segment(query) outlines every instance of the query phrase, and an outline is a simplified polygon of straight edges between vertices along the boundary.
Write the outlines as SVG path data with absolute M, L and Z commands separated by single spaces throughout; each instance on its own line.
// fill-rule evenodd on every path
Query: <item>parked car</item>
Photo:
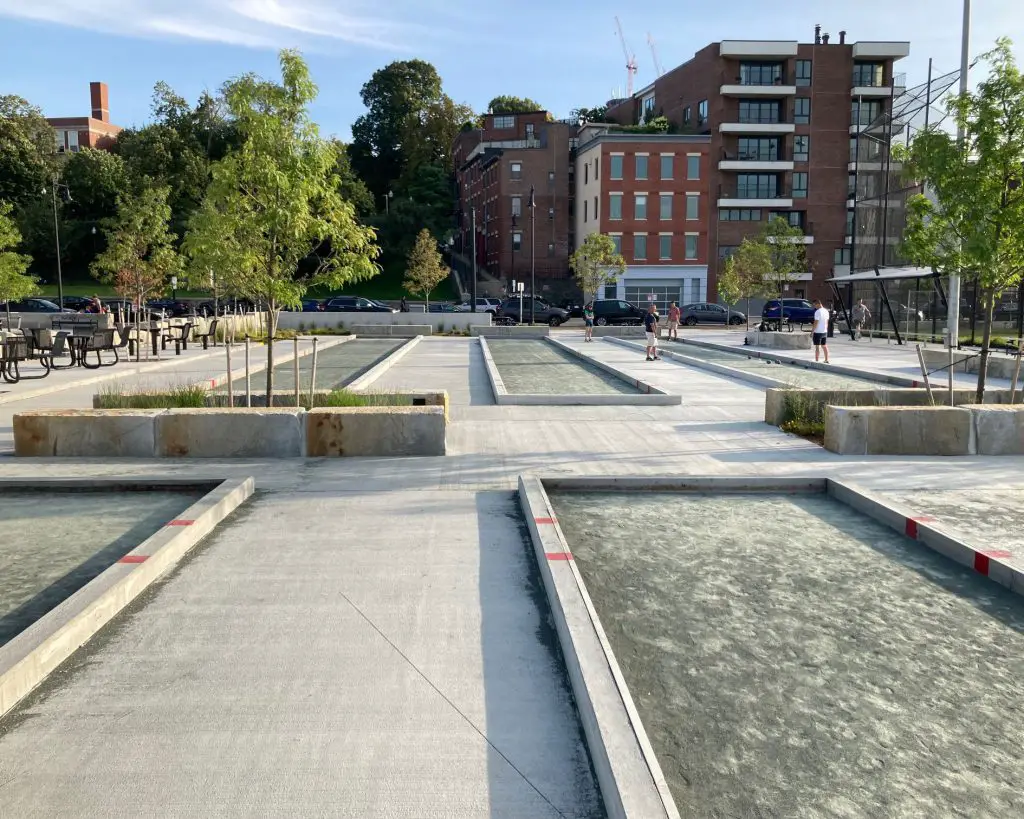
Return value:
M 501 304 L 501 299 L 492 298 L 478 297 L 476 300 L 476 311 L 490 313 L 494 315 Z M 458 312 L 472 312 L 472 301 L 467 301 L 455 307 Z
M 65 296 L 62 301 L 62 306 L 75 311 L 83 311 L 90 307 L 93 299 L 79 296 Z M 105 304 L 106 304 L 106 299 L 100 299 Z
M 191 305 L 183 301 L 170 299 L 156 299 L 147 302 L 146 307 L 155 312 L 161 312 L 169 317 L 184 317 L 190 315 L 192 311 Z
M 53 302 L 46 299 L 38 298 L 29 298 L 10 302 L 5 305 L 0 305 L 4 311 L 8 310 L 13 313 L 56 313 L 63 312 L 70 313 L 75 311 L 68 308 L 62 308 Z
M 540 299 L 533 299 L 533 310 L 535 321 L 539 323 L 545 323 L 553 327 L 557 327 L 569 320 L 569 312 L 562 308 L 553 306 Z M 520 298 L 510 298 L 501 303 L 500 308 L 503 315 L 511 317 L 519 323 L 529 323 L 531 315 L 531 299 L 522 299 L 522 315 L 520 315 Z
M 578 318 L 582 317 L 583 306 L 578 301 L 572 300 L 563 300 L 559 306 L 568 311 L 571 317 Z
M 428 311 L 432 313 L 449 313 L 462 312 L 457 306 L 449 303 L 437 302 L 439 303 L 431 303 L 429 306 Z
M 781 314 L 791 331 L 794 324 L 807 325 L 812 324 L 815 308 L 808 300 L 799 298 L 783 298 L 781 306 Z M 778 324 L 780 317 L 780 299 L 773 299 L 766 302 L 762 312 L 762 324 L 767 325 Z
M 386 312 L 397 313 L 398 310 L 373 300 L 355 296 L 339 296 L 328 299 L 324 305 L 324 311 L 329 312 Z
M 717 304 L 704 302 L 682 305 L 680 320 L 683 324 L 694 326 L 700 323 L 711 323 L 724 325 L 726 320 L 726 307 Z M 728 310 L 728 324 L 733 325 L 745 324 L 746 320 L 746 315 L 740 311 Z
M 302 299 L 300 304 L 298 306 L 286 308 L 287 312 L 319 312 L 323 310 L 323 305 L 320 301 L 313 299 Z
M 630 302 L 616 299 L 600 299 L 593 302 L 595 321 L 598 326 L 617 325 L 638 325 L 643 322 L 644 310 Z

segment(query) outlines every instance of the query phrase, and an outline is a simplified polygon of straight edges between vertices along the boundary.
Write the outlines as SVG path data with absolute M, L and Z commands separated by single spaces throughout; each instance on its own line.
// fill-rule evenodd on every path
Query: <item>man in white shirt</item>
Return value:
M 819 350 L 824 351 L 824 362 L 829 364 L 829 354 L 827 344 L 828 327 L 830 316 L 829 310 L 825 308 L 820 300 L 815 300 L 814 304 L 815 309 L 812 336 L 815 354 L 815 361 L 819 361 Z

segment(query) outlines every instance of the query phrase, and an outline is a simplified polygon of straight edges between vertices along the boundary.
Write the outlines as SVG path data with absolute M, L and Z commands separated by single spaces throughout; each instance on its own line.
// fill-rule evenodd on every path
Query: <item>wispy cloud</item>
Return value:
M 44 2 L 27 2 L 23 0 L 0 0 L 0 17 L 18 18 L 133 37 L 161 39 L 188 39 L 257 48 L 274 48 L 292 44 L 319 49 L 332 42 L 373 49 L 399 51 L 421 45 L 424 37 L 436 36 L 444 29 L 418 22 L 423 19 L 437 20 L 439 9 L 434 2 L 403 0 L 369 3 L 364 0 L 94 0 L 85 7 L 77 0 L 48 0 Z

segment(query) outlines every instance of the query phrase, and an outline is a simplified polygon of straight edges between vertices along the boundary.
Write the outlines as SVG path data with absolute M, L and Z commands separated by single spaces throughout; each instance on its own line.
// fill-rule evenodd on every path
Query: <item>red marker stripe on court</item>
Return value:
M 149 556 L 146 555 L 126 555 L 117 562 L 124 564 L 137 564 L 145 562 Z
M 554 518 L 548 517 L 535 517 L 535 523 L 539 525 L 554 525 L 555 521 Z
M 187 520 L 177 519 L 169 522 L 166 526 L 190 526 L 194 524 L 194 520 Z
M 545 553 L 546 558 L 550 561 L 569 561 L 574 559 L 570 552 L 553 552 L 551 553 Z
M 924 516 L 919 517 L 906 518 L 905 531 L 906 536 L 913 539 L 917 539 L 918 535 L 918 524 L 934 522 L 935 518 Z

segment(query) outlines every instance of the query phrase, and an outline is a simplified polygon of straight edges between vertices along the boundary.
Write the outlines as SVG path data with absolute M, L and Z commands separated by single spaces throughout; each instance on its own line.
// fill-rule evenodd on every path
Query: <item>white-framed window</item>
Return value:
M 78 152 L 79 148 L 79 133 L 76 129 L 67 131 L 67 147 L 70 152 Z
M 521 250 L 522 246 L 522 232 L 518 231 L 512 231 L 512 247 L 513 251 L 517 251 Z
M 609 193 L 609 205 L 608 216 L 609 220 L 622 220 L 622 203 L 623 195 L 620 193 Z
M 674 171 L 674 155 L 670 154 L 662 154 L 660 158 L 660 178 L 663 180 L 672 180 Z
M 535 136 L 535 127 L 533 123 L 528 123 L 525 125 L 526 139 L 533 139 Z
M 687 180 L 700 180 L 700 155 L 687 155 Z
M 648 156 L 639 154 L 635 156 L 635 179 L 640 180 L 648 180 Z
M 671 259 L 672 241 L 672 234 L 661 234 L 659 237 L 659 259 L 663 260 L 667 260 Z
M 511 162 L 510 165 L 510 172 L 512 180 L 517 180 L 521 179 L 522 175 L 522 162 Z
M 634 249 L 633 258 L 636 260 L 645 260 L 647 257 L 647 234 L 634 234 Z
M 615 180 L 623 180 L 623 170 L 624 158 L 622 154 L 612 154 L 610 157 L 610 179 Z
M 696 260 L 698 256 L 698 234 L 685 234 L 685 260 Z
M 673 196 L 669 193 L 663 193 L 659 195 L 659 214 L 661 220 L 671 220 L 672 216 L 672 202 Z
M 622 235 L 618 233 L 613 234 L 609 234 L 609 235 L 613 242 L 615 253 L 621 255 L 622 251 Z
M 635 194 L 635 209 L 634 218 L 637 220 L 645 220 L 647 217 L 647 194 Z
M 521 216 L 522 210 L 522 201 L 521 197 L 517 196 L 513 196 L 511 200 L 512 204 L 511 209 L 512 216 L 517 217 Z
M 687 194 L 686 199 L 686 220 L 697 220 L 699 217 L 699 194 Z
M 493 127 L 496 129 L 511 129 L 515 127 L 515 116 L 505 115 L 501 116 L 494 116 L 493 121 Z

